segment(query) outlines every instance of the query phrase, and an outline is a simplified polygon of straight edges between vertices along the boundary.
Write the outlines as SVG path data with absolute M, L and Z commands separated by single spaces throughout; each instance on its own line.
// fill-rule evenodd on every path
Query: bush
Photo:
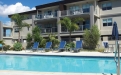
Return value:
M 96 47 L 98 43 L 100 37 L 100 33 L 97 26 L 95 25 L 94 24 L 90 30 L 85 30 L 85 32 L 83 36 L 84 40 L 83 40 L 84 42 L 83 47 L 84 45 L 84 49 L 95 50 Z
M 10 47 L 10 50 L 14 50 L 14 47 Z
M 75 43 L 73 42 L 66 44 L 66 46 L 65 46 L 67 50 L 70 50 L 71 48 L 75 48 Z
M 96 51 L 100 52 L 104 52 L 104 49 L 99 49 Z
M 9 50 L 11 46 L 9 45 L 4 45 L 3 48 L 4 52 L 5 51 Z
M 22 49 L 22 44 L 18 42 L 19 43 L 15 43 L 14 46 L 13 46 L 15 51 L 21 51 Z

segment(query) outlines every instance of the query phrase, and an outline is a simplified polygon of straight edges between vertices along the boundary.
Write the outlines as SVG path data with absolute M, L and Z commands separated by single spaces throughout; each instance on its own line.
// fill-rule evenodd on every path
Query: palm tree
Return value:
M 21 31 L 23 27 L 29 27 L 30 25 L 22 21 L 24 20 L 28 17 L 25 15 L 14 14 L 11 18 L 15 23 L 15 24 L 18 28 L 19 29 L 18 32 L 19 33 L 18 36 L 18 42 L 20 42 L 20 31 Z
M 60 20 L 59 24 L 60 23 L 66 27 L 69 32 L 70 35 L 69 40 L 71 43 L 71 36 L 72 32 L 79 29 L 79 25 L 78 27 L 77 22 L 82 21 L 84 21 L 84 19 L 80 18 L 76 18 L 70 19 L 69 17 L 65 17 L 61 20 Z

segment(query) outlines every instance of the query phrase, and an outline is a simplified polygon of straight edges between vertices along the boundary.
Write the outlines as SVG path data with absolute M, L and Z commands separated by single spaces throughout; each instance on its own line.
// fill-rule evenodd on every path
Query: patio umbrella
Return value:
M 119 34 L 117 24 L 118 23 L 114 22 L 113 27 L 112 33 L 112 37 L 115 38 L 115 60 L 117 67 L 117 75 L 120 75 L 120 59 L 119 46 L 118 42 L 119 36 Z M 116 58 L 118 52 L 118 63 L 116 59 Z

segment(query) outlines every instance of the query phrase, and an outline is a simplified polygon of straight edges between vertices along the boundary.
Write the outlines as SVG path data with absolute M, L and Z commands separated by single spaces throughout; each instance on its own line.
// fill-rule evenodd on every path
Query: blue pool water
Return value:
M 116 65 L 114 61 L 114 58 L 101 58 L 95 57 L 97 58 L 89 57 L 67 57 L 51 56 L 24 56 L 20 55 L 22 56 L 14 55 L 0 55 L 0 70 L 16 70 L 27 71 L 31 71 L 48 72 L 64 72 L 81 73 L 116 73 Z

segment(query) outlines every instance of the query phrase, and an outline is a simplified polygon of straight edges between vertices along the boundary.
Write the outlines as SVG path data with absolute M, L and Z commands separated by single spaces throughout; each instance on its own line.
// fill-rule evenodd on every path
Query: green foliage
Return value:
M 15 23 L 17 26 L 19 30 L 18 36 L 19 34 L 18 39 L 20 43 L 20 31 L 21 31 L 23 27 L 30 27 L 30 25 L 22 21 L 25 19 L 26 19 L 27 16 L 24 15 L 14 14 L 11 18 Z
M 58 45 L 60 41 L 56 38 L 55 34 L 49 34 L 48 38 L 47 42 L 48 41 L 52 42 L 52 48 L 56 48 Z
M 34 40 L 34 42 L 41 42 L 42 38 L 42 36 L 40 34 L 40 29 L 37 25 L 32 31 L 33 35 L 32 36 Z
M 32 40 L 32 34 L 30 33 L 28 33 L 26 38 L 27 40 L 27 42 L 31 42 Z
M 21 51 L 22 49 L 22 44 L 18 42 L 19 43 L 14 43 L 14 45 L 13 46 L 15 51 Z
M 76 18 L 70 19 L 69 17 L 65 17 L 58 23 L 60 23 L 66 27 L 69 32 L 70 36 L 69 40 L 70 40 L 71 43 L 71 36 L 72 32 L 79 29 L 79 25 L 78 27 L 77 22 L 82 21 L 84 20 L 81 18 Z
M 46 39 L 43 38 L 41 41 L 39 46 L 40 48 L 44 48 L 46 44 Z
M 26 48 L 29 49 L 30 49 L 33 43 L 32 42 L 32 34 L 28 33 L 26 38 L 27 40 L 27 44 Z
M 104 52 L 104 49 L 97 49 L 98 52 Z
M 85 49 L 93 49 L 93 51 L 96 47 L 98 43 L 100 37 L 100 33 L 97 26 L 95 25 L 93 25 L 90 30 L 85 30 L 83 37 L 84 38 L 83 42 L 84 40 L 84 45 L 83 45 Z
M 4 52 L 5 51 L 9 50 L 11 46 L 9 45 L 4 45 L 3 48 Z
M 71 43 L 67 43 L 65 47 L 68 51 L 69 50 L 72 48 L 75 48 L 75 43 L 73 42 L 69 42 Z
M 5 45 L 4 40 L 0 40 L 0 44 Z

